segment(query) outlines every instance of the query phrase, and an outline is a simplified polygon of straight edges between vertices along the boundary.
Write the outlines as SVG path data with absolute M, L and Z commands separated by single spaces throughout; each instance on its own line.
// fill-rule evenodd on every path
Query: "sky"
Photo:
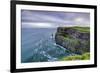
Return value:
M 60 12 L 56 11 L 58 12 L 54 11 L 44 11 L 30 10 L 21 10 L 21 21 L 23 29 L 25 27 L 40 27 L 38 28 L 44 27 L 42 28 L 47 27 L 47 28 L 52 27 L 59 27 L 62 26 L 60 27 L 71 26 L 89 26 L 90 24 L 90 13 L 83 12 L 85 13 L 81 12 Z

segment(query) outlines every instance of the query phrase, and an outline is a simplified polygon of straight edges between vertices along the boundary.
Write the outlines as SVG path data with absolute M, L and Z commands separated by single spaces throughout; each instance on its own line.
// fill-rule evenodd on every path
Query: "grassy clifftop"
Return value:
M 90 32 L 90 28 L 88 27 L 72 27 L 72 29 L 76 29 L 78 31 L 85 33 L 89 33 Z
M 83 27 L 76 26 L 72 27 L 58 27 L 58 30 L 60 30 L 60 29 L 64 31 L 68 29 L 72 29 L 77 31 L 85 33 L 89 33 L 90 31 L 90 27 Z

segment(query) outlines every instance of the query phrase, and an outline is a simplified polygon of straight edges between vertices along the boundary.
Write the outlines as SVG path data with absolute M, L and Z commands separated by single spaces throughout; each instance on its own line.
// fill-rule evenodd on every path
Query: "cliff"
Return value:
M 59 27 L 58 26 L 57 31 L 55 35 L 55 40 L 56 44 L 57 44 L 64 47 L 64 48 L 68 49 L 72 52 L 78 54 L 82 54 L 86 52 L 89 52 L 90 50 L 90 28 L 88 27 Z

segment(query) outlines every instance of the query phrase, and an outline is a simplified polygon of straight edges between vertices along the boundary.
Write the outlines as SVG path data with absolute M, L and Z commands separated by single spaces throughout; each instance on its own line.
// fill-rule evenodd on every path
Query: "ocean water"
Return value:
M 48 62 L 55 61 L 59 61 L 59 58 L 66 56 L 68 56 L 72 53 L 67 53 L 65 48 L 61 47 L 61 46 L 56 44 L 55 41 L 54 36 L 55 38 L 55 33 L 57 29 L 55 28 L 22 28 L 21 31 L 21 61 L 22 63 L 35 62 Z

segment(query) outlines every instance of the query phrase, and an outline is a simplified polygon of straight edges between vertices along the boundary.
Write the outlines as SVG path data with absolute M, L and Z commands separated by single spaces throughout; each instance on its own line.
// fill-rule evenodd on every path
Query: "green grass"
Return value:
M 69 56 L 61 58 L 60 57 L 60 61 L 64 61 L 77 60 L 89 60 L 90 58 L 90 53 L 84 53 L 83 55 L 79 55 Z
M 73 29 L 75 29 L 81 32 L 85 32 L 86 33 L 90 32 L 90 28 L 88 27 L 73 27 Z
M 67 29 L 71 29 L 69 28 L 74 29 L 80 32 L 89 33 L 90 31 L 90 27 L 82 27 L 78 26 L 75 26 L 71 27 L 63 27 L 63 30 Z

